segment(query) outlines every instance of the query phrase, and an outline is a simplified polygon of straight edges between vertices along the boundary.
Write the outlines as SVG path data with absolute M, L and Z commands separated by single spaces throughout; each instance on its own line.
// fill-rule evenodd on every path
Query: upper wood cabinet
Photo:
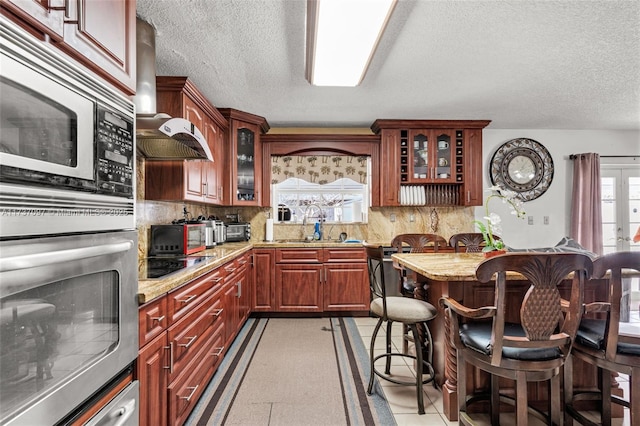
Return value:
M 189 201 L 207 204 L 221 205 L 225 203 L 223 190 L 226 158 L 224 138 L 228 122 L 187 77 L 160 77 L 156 78 L 157 96 L 157 111 L 169 114 L 174 117 L 182 117 L 190 121 L 199 128 L 205 138 L 214 157 L 214 161 L 202 160 L 145 161 L 145 198 L 156 200 Z
M 221 108 L 220 112 L 230 122 L 225 137 L 226 144 L 229 152 L 225 185 L 226 190 L 224 197 L 226 205 L 243 206 L 261 206 L 269 204 L 269 199 L 263 196 L 262 189 L 263 171 L 262 148 L 261 136 L 269 130 L 269 123 L 262 117 L 230 108 Z
M 2 13 L 43 40 L 48 40 L 71 57 L 115 86 L 127 95 L 135 95 L 136 85 L 136 0 L 113 1 L 107 0 L 0 0 Z
M 381 137 L 380 153 L 381 173 L 386 178 L 380 181 L 379 193 L 381 206 L 418 205 L 444 205 L 473 206 L 482 205 L 482 129 L 491 122 L 486 120 L 376 120 L 370 128 Z

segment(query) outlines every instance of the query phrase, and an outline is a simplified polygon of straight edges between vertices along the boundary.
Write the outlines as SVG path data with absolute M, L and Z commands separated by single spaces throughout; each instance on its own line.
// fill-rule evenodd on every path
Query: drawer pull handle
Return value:
M 239 262 L 238 263 L 242 264 L 240 265 L 244 265 L 248 262 L 246 260 L 242 259 L 237 261 Z
M 198 335 L 196 335 L 192 337 L 187 337 L 188 341 L 189 339 L 188 343 L 180 344 L 177 345 L 186 349 L 188 349 L 191 345 L 198 337 Z
M 225 270 L 230 273 L 234 272 L 237 268 L 233 267 L 226 267 Z
M 218 349 L 217 353 L 213 353 L 210 355 L 217 357 L 219 357 L 222 353 L 224 350 L 224 346 L 219 348 Z
M 154 321 L 158 322 L 158 323 L 164 320 L 165 318 L 165 316 L 163 315 L 159 317 L 151 317 L 151 320 Z
M 170 346 L 166 346 L 163 348 L 169 350 L 169 366 L 162 367 L 165 369 L 169 369 L 170 374 L 174 373 L 173 372 L 173 363 L 174 365 L 173 358 L 173 342 L 172 342 L 168 345 Z
M 210 280 L 211 282 L 215 283 L 219 283 L 222 279 L 222 277 L 216 277 L 218 278 L 214 278 Z
M 220 308 L 221 309 L 217 309 L 216 312 L 212 313 L 211 314 L 211 315 L 216 317 L 216 318 L 220 316 L 222 313 L 224 309 Z
M 193 300 L 193 299 L 197 297 L 196 295 L 190 295 L 183 299 L 178 299 L 179 302 L 184 304 L 188 303 Z
M 188 387 L 185 389 L 190 389 L 191 391 L 191 393 L 186 397 L 181 397 L 181 399 L 183 399 L 189 402 L 195 393 L 199 386 L 199 385 L 194 386 L 196 387 Z

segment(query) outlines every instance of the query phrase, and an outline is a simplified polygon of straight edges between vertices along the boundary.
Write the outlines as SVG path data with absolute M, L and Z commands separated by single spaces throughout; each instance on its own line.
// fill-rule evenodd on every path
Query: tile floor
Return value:
M 427 425 L 457 425 L 459 422 L 449 422 L 443 413 L 441 393 L 431 384 L 423 385 L 424 393 L 425 415 L 417 415 L 417 405 L 414 387 L 398 385 L 382 380 L 381 384 L 398 426 Z M 363 318 L 355 318 L 361 336 L 366 347 L 369 347 L 371 337 L 376 322 L 375 318 L 361 317 Z M 392 357 L 392 371 L 400 376 L 414 376 L 413 364 L 408 364 L 400 357 Z M 399 324 L 395 329 L 396 335 L 392 336 L 392 342 L 397 349 L 402 347 L 402 342 Z M 376 342 L 376 348 L 384 351 L 384 326 L 379 333 Z M 629 420 L 627 416 L 625 419 L 613 419 L 613 425 L 629 426 Z M 628 380 L 624 377 L 620 377 L 619 381 L 628 396 Z M 640 322 L 638 311 L 631 311 L 631 322 Z M 511 418 L 510 424 L 515 424 L 515 419 Z M 538 424 L 530 420 L 530 424 Z M 398 366 L 396 371 L 393 366 Z M 509 418 L 504 420 L 509 423 Z M 382 363 L 383 359 L 378 361 Z

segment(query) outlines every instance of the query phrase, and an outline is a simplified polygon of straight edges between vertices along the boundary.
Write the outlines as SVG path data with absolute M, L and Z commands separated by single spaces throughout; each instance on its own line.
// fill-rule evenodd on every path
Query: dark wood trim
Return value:
M 270 126 L 267 121 L 264 117 L 231 108 L 219 108 L 220 113 L 228 120 L 236 120 L 253 124 L 257 124 L 259 126 L 262 133 L 266 133 L 270 130 Z
M 335 155 L 339 154 L 348 155 L 366 155 L 371 156 L 379 150 L 380 138 L 378 135 L 335 134 L 267 134 L 262 136 L 262 143 L 271 145 L 270 150 L 270 155 Z
M 213 120 L 215 124 L 222 128 L 223 130 L 228 128 L 229 124 L 227 120 L 221 113 L 202 93 L 188 77 L 182 76 L 156 76 L 156 91 L 183 93 L 188 95 L 203 111 L 203 112 Z
M 421 128 L 436 129 L 444 128 L 445 129 L 458 129 L 462 128 L 467 129 L 477 128 L 481 129 L 487 126 L 491 123 L 491 120 L 431 120 L 381 119 L 377 119 L 371 126 L 371 130 L 378 135 L 381 129 L 417 129 Z

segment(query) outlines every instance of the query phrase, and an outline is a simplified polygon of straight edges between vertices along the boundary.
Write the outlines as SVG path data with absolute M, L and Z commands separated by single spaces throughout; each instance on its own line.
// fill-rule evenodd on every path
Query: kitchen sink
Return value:
M 273 242 L 278 243 L 308 243 L 316 241 L 314 240 L 304 238 L 306 239 L 282 239 L 276 240 Z

